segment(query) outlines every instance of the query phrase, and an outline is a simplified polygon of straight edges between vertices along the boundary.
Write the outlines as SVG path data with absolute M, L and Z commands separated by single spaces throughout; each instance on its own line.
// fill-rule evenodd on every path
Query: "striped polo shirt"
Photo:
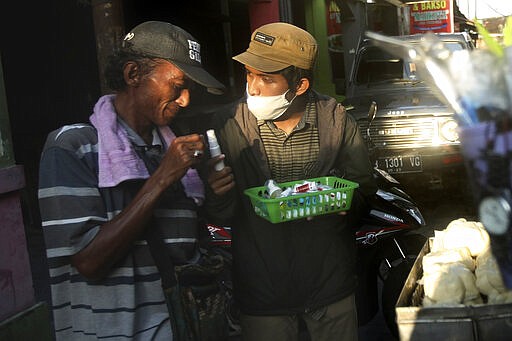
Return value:
M 278 182 L 283 182 L 300 180 L 316 176 L 318 162 L 317 161 L 319 153 L 319 136 L 317 124 L 317 115 L 316 106 L 311 93 L 306 106 L 305 112 L 298 124 L 289 135 L 277 127 L 273 121 L 258 120 L 258 124 L 262 141 L 265 149 L 272 179 Z
M 145 180 L 127 180 L 112 188 L 98 188 L 98 142 L 96 130 L 90 125 L 78 124 L 64 127 L 49 134 L 42 155 L 40 164 L 39 199 L 43 231 L 47 250 L 55 331 L 57 340 L 127 340 L 172 339 L 167 309 L 162 291 L 160 277 L 143 236 L 134 242 L 128 254 L 113 267 L 107 277 L 99 281 L 91 281 L 83 277 L 70 263 L 71 257 L 90 243 L 99 231 L 101 225 L 112 219 L 123 210 L 139 191 Z M 177 264 L 196 260 L 198 230 L 196 206 L 192 200 L 186 197 L 182 187 L 179 183 L 165 193 L 154 212 L 151 228 L 161 229 L 170 253 Z M 163 148 L 141 148 L 144 153 L 164 153 Z M 137 141 L 143 144 L 142 139 L 130 133 L 132 142 Z

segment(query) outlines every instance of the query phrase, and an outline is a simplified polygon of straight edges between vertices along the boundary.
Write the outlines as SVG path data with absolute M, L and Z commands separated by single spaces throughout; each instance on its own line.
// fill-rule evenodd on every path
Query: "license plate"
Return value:
M 378 159 L 378 164 L 379 168 L 386 170 L 389 174 L 412 173 L 422 171 L 422 160 L 420 155 L 417 155 L 396 155 L 392 156 L 382 157 Z

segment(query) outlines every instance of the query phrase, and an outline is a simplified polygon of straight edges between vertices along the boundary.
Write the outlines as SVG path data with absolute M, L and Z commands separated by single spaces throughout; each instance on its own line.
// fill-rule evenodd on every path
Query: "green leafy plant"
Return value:
M 512 17 L 507 17 L 506 23 L 503 32 L 503 42 L 505 47 L 507 47 L 512 46 Z
M 490 51 L 499 57 L 503 57 L 504 53 L 502 46 L 501 46 L 495 38 L 490 35 L 490 34 L 481 23 L 476 20 L 475 19 L 475 24 L 477 28 L 478 33 L 481 35 L 485 43 Z

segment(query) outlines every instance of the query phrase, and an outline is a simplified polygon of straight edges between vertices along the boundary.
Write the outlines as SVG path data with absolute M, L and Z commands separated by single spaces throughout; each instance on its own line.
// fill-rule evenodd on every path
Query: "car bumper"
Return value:
M 438 170 L 453 168 L 459 168 L 464 166 L 464 160 L 462 156 L 458 145 L 440 146 L 424 148 L 408 149 L 380 150 L 376 160 L 378 167 L 386 171 L 393 176 L 397 175 L 430 172 Z

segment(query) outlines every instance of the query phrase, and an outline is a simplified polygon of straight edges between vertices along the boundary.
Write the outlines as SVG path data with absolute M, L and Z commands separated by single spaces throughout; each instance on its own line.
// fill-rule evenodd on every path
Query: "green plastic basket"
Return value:
M 300 184 L 306 181 L 314 182 L 320 184 L 330 186 L 332 189 L 292 195 L 286 197 L 270 199 L 262 197 L 267 188 L 264 186 L 255 187 L 247 189 L 244 192 L 250 199 L 256 214 L 265 219 L 273 223 L 277 223 L 343 211 L 350 209 L 354 189 L 360 186 L 358 183 L 331 176 L 327 176 L 304 180 L 281 183 L 278 184 L 283 190 L 288 187 L 292 187 L 296 184 Z

